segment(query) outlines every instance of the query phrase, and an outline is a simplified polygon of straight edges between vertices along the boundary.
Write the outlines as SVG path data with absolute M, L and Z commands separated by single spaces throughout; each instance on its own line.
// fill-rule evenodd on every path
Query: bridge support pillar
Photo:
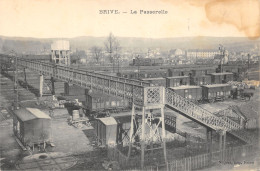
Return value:
M 210 161 L 211 163 L 212 155 L 212 145 L 213 141 L 212 134 L 212 129 L 211 131 L 208 127 L 206 132 L 207 134 L 207 153 L 211 154 L 210 155 L 209 163 Z
M 226 131 L 219 131 L 219 145 L 220 157 L 220 161 L 224 161 L 225 160 L 225 156 L 226 142 Z
M 51 80 L 51 87 L 52 87 L 51 89 L 52 93 L 51 91 L 52 95 L 55 95 L 55 82 L 53 77 L 52 76 L 50 82 Z
M 39 82 L 40 80 L 39 89 L 39 97 L 42 97 L 43 95 L 43 87 L 44 81 L 44 77 L 45 76 L 41 75 L 40 76 Z
M 149 160 L 153 158 L 154 157 L 158 157 L 159 156 L 153 156 L 155 153 L 152 152 L 159 149 L 163 150 L 164 159 L 167 164 L 166 145 L 166 139 L 165 141 L 166 134 L 165 130 L 164 111 L 163 106 L 151 107 L 143 106 L 137 107 L 140 109 L 141 107 L 142 116 L 136 114 L 135 111 L 135 106 L 133 103 L 132 112 L 131 122 L 130 135 L 130 140 L 129 145 L 128 158 L 131 156 L 131 152 L 132 146 L 136 146 L 135 147 L 140 149 L 141 151 L 141 168 L 144 168 L 145 160 L 148 156 L 148 155 L 152 155 L 152 157 L 150 156 Z M 156 113 L 153 112 L 153 110 L 156 110 Z M 138 145 L 135 144 L 140 144 Z

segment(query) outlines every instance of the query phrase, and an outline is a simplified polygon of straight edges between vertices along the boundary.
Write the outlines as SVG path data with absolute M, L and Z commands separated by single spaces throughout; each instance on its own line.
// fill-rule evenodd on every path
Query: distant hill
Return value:
M 122 48 L 129 50 L 139 51 L 143 51 L 147 52 L 147 48 L 160 48 L 164 50 L 180 48 L 185 50 L 188 49 L 217 49 L 220 44 L 224 45 L 228 50 L 233 50 L 237 51 L 246 50 L 250 49 L 256 46 L 260 47 L 260 39 L 255 40 L 251 40 L 247 38 L 239 37 L 190 37 L 168 38 L 153 39 L 151 38 L 135 38 L 121 37 L 117 37 L 119 41 Z M 18 53 L 26 52 L 27 53 L 46 52 L 50 52 L 51 43 L 56 40 L 60 40 L 62 38 L 49 38 L 43 39 L 39 38 L 13 37 L 8 37 L 0 36 L 0 53 L 12 50 L 14 50 Z M 67 38 L 63 38 L 63 40 L 69 40 L 72 50 L 78 49 L 81 50 L 86 50 L 94 46 L 99 46 L 104 47 L 104 43 L 107 37 L 99 37 L 81 36 L 83 37 Z

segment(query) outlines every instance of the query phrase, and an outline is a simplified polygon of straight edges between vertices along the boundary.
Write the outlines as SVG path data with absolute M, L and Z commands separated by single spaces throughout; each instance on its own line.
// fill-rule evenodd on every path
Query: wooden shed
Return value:
M 47 143 L 51 143 L 51 119 L 48 115 L 36 108 L 22 108 L 14 111 L 13 122 L 13 130 L 14 134 L 20 141 L 24 146 L 28 146 L 32 147 L 34 144 Z
M 116 145 L 117 135 L 117 121 L 112 117 L 107 117 L 105 118 L 100 118 L 96 119 L 95 130 L 97 138 L 98 144 L 98 145 L 103 146 L 112 146 Z

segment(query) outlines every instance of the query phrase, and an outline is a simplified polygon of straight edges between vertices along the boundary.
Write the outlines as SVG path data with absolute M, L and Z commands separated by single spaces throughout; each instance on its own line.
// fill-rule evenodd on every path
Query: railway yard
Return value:
M 142 125 L 142 112 L 140 108 L 135 110 L 135 121 L 131 130 L 131 125 L 133 110 L 130 99 L 113 93 L 104 96 L 105 88 L 101 91 L 82 87 L 82 83 L 75 84 L 57 79 L 53 82 L 47 83 L 53 78 L 48 78 L 41 91 L 39 73 L 27 69 L 25 77 L 23 70 L 18 69 L 17 91 L 14 90 L 15 71 L 2 71 L 0 79 L 1 84 L 0 109 L 0 124 L 1 132 L 0 136 L 1 170 L 73 170 L 140 169 L 139 163 L 141 154 L 140 146 L 133 146 L 129 151 L 129 142 L 131 138 L 131 131 L 138 132 L 138 123 Z M 171 93 L 178 100 L 172 101 L 168 100 L 167 107 L 163 107 L 165 123 L 165 139 L 166 155 L 156 144 L 150 144 L 146 146 L 148 152 L 144 153 L 144 169 L 185 170 L 192 170 L 196 169 L 207 170 L 231 169 L 236 170 L 247 168 L 256 169 L 259 165 L 257 158 L 259 135 L 259 117 L 260 87 L 238 79 L 237 75 L 242 74 L 243 71 L 233 71 L 226 64 L 222 73 L 218 73 L 210 67 L 199 68 L 195 65 L 191 70 L 171 67 L 154 70 L 148 67 L 143 67 L 140 72 L 130 71 L 125 71 L 115 74 L 121 78 L 141 80 L 152 87 L 162 86 L 166 89 L 166 99 Z M 33 109 L 39 109 L 44 115 L 34 114 L 39 122 L 45 122 L 44 119 L 50 118 L 51 125 L 42 141 L 34 142 L 21 136 L 24 131 L 17 125 L 29 123 L 30 119 L 19 118 L 19 110 L 13 110 L 16 103 L 15 99 L 19 100 L 19 108 L 25 109 L 33 114 Z M 215 115 L 214 117 L 226 119 L 228 123 L 241 126 L 238 131 L 243 130 L 250 139 L 250 143 L 241 138 L 231 131 L 224 138 L 224 149 L 220 149 L 219 131 L 211 131 L 216 128 L 205 122 L 198 117 L 193 117 L 194 113 L 189 116 L 190 109 L 184 110 L 186 105 L 193 105 L 192 107 L 203 112 L 210 112 Z M 151 133 L 156 138 L 164 135 L 161 120 L 156 120 L 149 126 L 143 127 L 146 131 L 155 130 Z M 148 118 L 157 117 L 161 110 L 155 109 L 146 114 Z M 134 141 L 139 142 L 141 136 L 135 136 Z M 208 139 L 209 131 L 211 135 L 210 146 Z M 12 120 L 15 115 L 18 121 Z M 126 159 L 128 155 L 130 150 L 130 158 Z M 165 166 L 165 157 L 168 162 Z M 100 74 L 107 72 L 101 70 Z M 178 103 L 183 105 L 180 109 Z M 41 132 L 39 140 L 43 136 Z M 224 160 L 227 164 L 221 164 Z M 237 134 L 245 134 L 241 132 Z M 48 141 L 46 136 L 50 138 Z

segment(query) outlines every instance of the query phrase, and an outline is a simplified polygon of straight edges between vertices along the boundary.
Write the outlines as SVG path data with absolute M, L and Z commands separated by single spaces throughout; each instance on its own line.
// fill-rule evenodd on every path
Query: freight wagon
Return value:
M 44 148 L 46 144 L 46 143 L 50 144 L 52 143 L 51 134 L 51 118 L 46 114 L 38 109 L 34 108 L 22 108 L 14 111 L 13 120 L 13 130 L 14 134 L 19 141 L 21 142 L 24 147 L 32 147 L 34 150 L 34 146 L 37 145 L 43 144 Z
M 191 85 L 198 85 L 196 86 L 211 84 L 211 76 L 207 75 L 203 75 L 199 76 L 195 76 L 191 77 L 190 82 Z
M 138 71 L 123 71 L 119 73 L 117 73 L 118 78 L 119 77 L 121 77 L 131 79 L 137 79 L 138 77 L 138 73 L 139 75 Z
M 169 69 L 168 70 L 168 74 L 170 77 L 177 76 L 189 76 L 191 72 L 191 69 L 189 68 L 171 68 Z
M 97 115 L 101 114 L 101 115 L 105 114 L 101 112 L 104 112 L 108 114 L 111 113 L 109 112 L 124 110 L 128 109 L 129 105 L 129 101 L 127 99 L 123 99 L 116 97 L 111 96 L 100 93 L 88 93 L 90 94 L 86 95 L 86 100 L 87 101 L 83 102 L 83 110 L 85 113 L 87 115 L 91 117 L 100 117 Z
M 64 94 L 67 95 L 83 95 L 88 93 L 88 89 L 85 89 L 79 86 L 75 85 L 69 85 L 69 84 L 65 82 L 64 85 Z
M 162 65 L 164 62 L 162 58 L 140 58 L 136 59 L 133 59 L 133 65 L 136 66 L 155 66 Z
M 141 80 L 144 81 L 145 81 L 150 83 L 154 85 L 155 86 L 161 86 L 166 87 L 166 79 L 161 77 L 157 78 L 145 78 Z
M 166 87 L 176 87 L 184 85 L 190 85 L 190 80 L 189 76 L 175 76 L 171 77 L 166 77 Z
M 170 87 L 170 89 L 174 91 L 177 94 L 181 96 L 194 102 L 198 102 L 202 100 L 202 88 L 199 86 L 180 86 L 178 87 Z
M 139 71 L 125 71 L 118 73 L 117 72 L 117 76 L 125 78 L 134 79 L 151 78 L 163 77 L 167 77 L 168 75 L 168 73 L 166 69 L 154 70 L 154 69 L 152 70 L 142 70 L 138 72 Z
M 211 67 L 204 67 L 200 68 L 196 68 L 195 70 L 195 68 L 191 70 L 191 76 L 203 76 L 209 74 L 217 72 L 216 71 L 216 69 Z
M 227 84 L 214 84 L 212 85 L 205 85 L 201 86 L 202 88 L 202 96 L 203 100 L 210 102 L 219 101 L 219 100 L 223 101 L 225 99 L 230 97 L 231 95 L 231 86 Z
M 212 84 L 221 84 L 226 83 L 230 81 L 233 81 L 233 73 L 228 72 L 225 72 L 221 73 L 213 73 L 209 74 L 211 75 L 211 80 Z
M 139 73 L 139 78 L 154 78 L 163 77 L 167 77 L 168 75 L 168 73 L 166 69 L 162 69 L 158 70 L 152 69 L 154 70 L 141 70 Z

